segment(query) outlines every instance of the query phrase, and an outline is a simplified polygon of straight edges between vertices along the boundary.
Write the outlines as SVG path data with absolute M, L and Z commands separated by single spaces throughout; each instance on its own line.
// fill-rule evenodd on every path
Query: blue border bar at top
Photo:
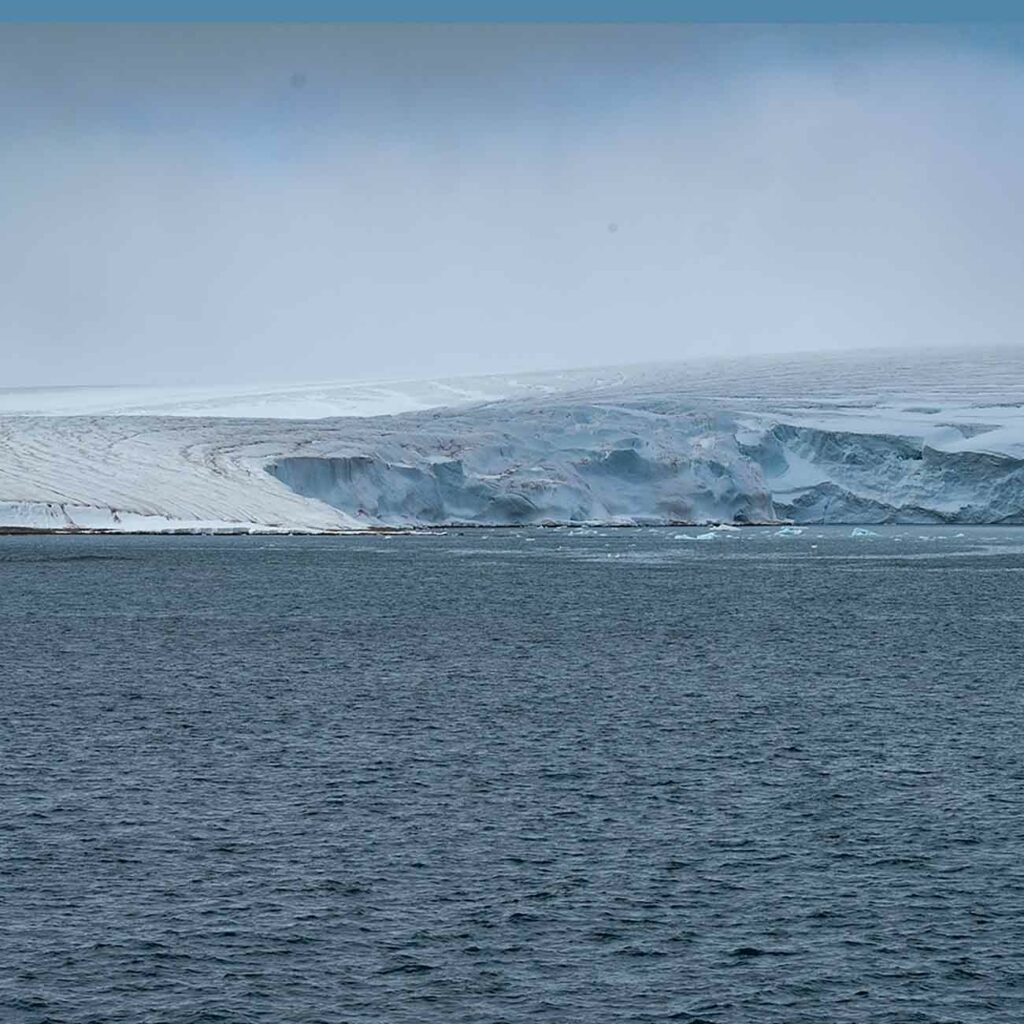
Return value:
M 848 23 L 869 22 L 896 23 L 968 23 L 1024 21 L 1023 0 L 792 0 L 0 0 L 0 21 L 69 22 L 135 21 L 140 22 L 557 22 Z

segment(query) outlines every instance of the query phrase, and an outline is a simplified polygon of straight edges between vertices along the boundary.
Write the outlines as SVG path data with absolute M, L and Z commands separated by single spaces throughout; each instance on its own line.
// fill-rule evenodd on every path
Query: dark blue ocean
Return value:
M 2 1024 L 434 1024 L 696 1022 L 723 1024 L 986 1024 L 1024 1019 L 1024 529 L 892 527 L 854 538 L 848 526 L 780 536 L 776 531 L 628 530 L 482 530 L 402 537 L 6 537 L 0 539 L 0 1014 Z

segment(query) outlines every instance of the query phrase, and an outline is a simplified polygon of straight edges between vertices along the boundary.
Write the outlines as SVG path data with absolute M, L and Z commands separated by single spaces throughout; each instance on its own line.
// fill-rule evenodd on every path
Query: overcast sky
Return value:
M 893 345 L 1018 343 L 1024 336 L 1024 39 L 1019 28 L 860 26 L 256 25 L 0 26 L 0 385 L 260 383 L 567 367 L 713 353 Z

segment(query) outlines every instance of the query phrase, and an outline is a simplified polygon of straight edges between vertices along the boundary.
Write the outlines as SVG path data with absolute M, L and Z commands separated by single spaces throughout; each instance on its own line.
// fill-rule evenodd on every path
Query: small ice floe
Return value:
M 738 532 L 741 528 L 732 524 L 721 523 L 712 526 L 710 529 L 713 531 L 733 531 Z
M 855 527 L 851 533 L 851 537 L 855 538 L 866 537 L 876 537 L 880 536 L 878 533 L 862 527 Z
M 698 535 L 682 534 L 675 534 L 673 538 L 677 540 L 698 541 L 712 541 L 716 539 L 716 534 L 713 532 L 706 532 Z
M 804 528 L 797 526 L 787 525 L 779 528 L 776 532 L 775 536 L 799 536 L 804 532 Z

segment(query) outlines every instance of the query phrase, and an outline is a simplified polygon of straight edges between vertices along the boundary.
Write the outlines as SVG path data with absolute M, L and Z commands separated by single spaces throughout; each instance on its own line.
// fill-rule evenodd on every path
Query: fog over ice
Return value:
M 0 27 L 0 226 L 0 386 L 59 384 L 181 384 L 423 376 L 592 365 L 713 353 L 906 345 L 1019 343 L 1024 243 L 1024 35 L 1019 28 L 860 26 L 7 25 Z

